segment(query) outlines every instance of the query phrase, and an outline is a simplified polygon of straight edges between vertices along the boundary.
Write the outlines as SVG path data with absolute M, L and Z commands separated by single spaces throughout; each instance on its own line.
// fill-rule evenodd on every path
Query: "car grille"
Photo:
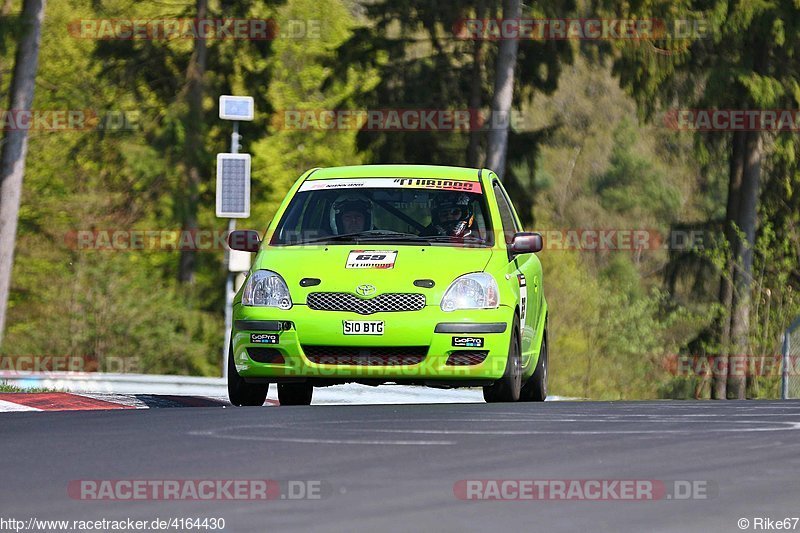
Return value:
M 380 312 L 417 311 L 424 308 L 426 302 L 424 294 L 408 293 L 384 293 L 368 299 L 359 298 L 353 294 L 341 292 L 316 292 L 308 294 L 307 303 L 310 309 L 328 311 L 340 311 L 353 312 L 363 315 L 368 315 Z
M 320 364 L 341 365 L 376 366 L 388 366 L 413 365 L 421 363 L 425 358 L 427 351 L 427 346 L 410 346 L 394 347 L 390 346 L 370 347 L 334 346 L 312 345 L 303 345 L 302 348 L 305 355 L 312 363 Z
M 464 350 L 451 353 L 447 360 L 446 364 L 452 366 L 464 366 L 477 365 L 483 363 L 488 354 L 488 351 L 468 351 Z

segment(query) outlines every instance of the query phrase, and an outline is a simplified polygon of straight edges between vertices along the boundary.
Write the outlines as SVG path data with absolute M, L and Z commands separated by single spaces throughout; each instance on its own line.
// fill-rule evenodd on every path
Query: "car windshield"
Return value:
M 492 246 L 492 233 L 485 198 L 478 182 L 431 179 L 414 179 L 372 178 L 368 179 L 342 179 L 311 181 L 305 182 L 294 196 L 279 223 L 271 241 L 271 245 L 289 245 L 331 242 L 354 243 L 387 241 L 456 246 Z

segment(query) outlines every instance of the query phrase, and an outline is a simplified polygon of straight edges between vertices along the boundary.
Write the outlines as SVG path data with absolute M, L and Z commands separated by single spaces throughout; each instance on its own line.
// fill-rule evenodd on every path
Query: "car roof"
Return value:
M 340 178 L 394 178 L 398 177 L 448 179 L 468 181 L 479 181 L 480 170 L 475 168 L 429 165 L 360 165 L 356 166 L 348 166 L 321 168 L 312 171 L 306 180 L 320 180 Z

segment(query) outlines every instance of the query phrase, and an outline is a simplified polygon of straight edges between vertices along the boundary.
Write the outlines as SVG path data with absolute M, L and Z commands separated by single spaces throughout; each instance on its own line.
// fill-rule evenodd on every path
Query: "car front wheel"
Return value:
M 541 345 L 539 357 L 534 373 L 526 382 L 522 389 L 520 397 L 521 401 L 544 401 L 547 396 L 548 364 L 548 356 L 547 333 L 545 329 Z
M 483 393 L 486 403 L 509 402 L 519 401 L 521 389 L 521 355 L 519 326 L 516 320 L 512 331 L 508 353 L 508 357 L 504 374 L 501 378 L 491 385 L 483 388 Z
M 264 404 L 268 393 L 269 383 L 263 384 L 247 383 L 238 373 L 235 366 L 233 356 L 233 348 L 232 343 L 229 347 L 227 366 L 227 376 L 229 400 L 235 406 L 260 406 Z

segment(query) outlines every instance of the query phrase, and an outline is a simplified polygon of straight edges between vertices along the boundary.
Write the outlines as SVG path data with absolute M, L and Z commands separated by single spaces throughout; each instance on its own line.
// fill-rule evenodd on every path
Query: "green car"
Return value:
M 254 263 L 233 304 L 233 323 L 227 370 L 229 397 L 234 405 L 263 405 L 270 383 L 277 383 L 280 405 L 310 405 L 314 387 L 354 382 L 375 385 L 389 382 L 446 388 L 482 386 L 486 402 L 544 401 L 547 387 L 547 304 L 544 296 L 541 263 L 535 254 L 543 248 L 540 234 L 524 231 L 507 194 L 496 175 L 491 170 L 419 165 L 379 165 L 312 169 L 296 180 L 262 239 L 256 231 L 232 231 L 228 242 L 232 249 L 257 253 Z

